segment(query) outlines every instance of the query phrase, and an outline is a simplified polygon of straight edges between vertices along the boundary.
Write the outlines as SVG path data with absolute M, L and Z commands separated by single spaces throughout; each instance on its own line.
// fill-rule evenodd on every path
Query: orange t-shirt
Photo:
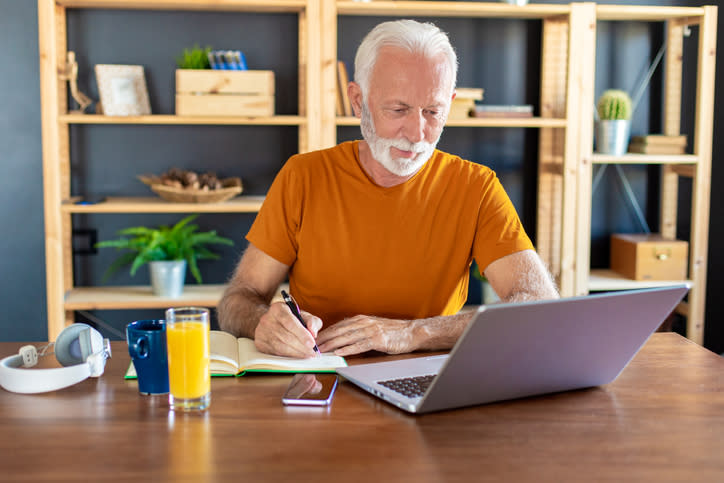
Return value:
M 509 254 L 533 247 L 520 222 L 515 209 L 493 171 L 486 167 L 437 150 L 419 172 L 402 184 L 388 188 L 377 186 L 365 173 L 359 161 L 358 141 L 350 141 L 329 149 L 293 156 L 279 172 L 247 237 L 248 241 L 273 258 L 290 267 L 290 290 L 302 309 L 320 317 L 326 325 L 359 314 L 404 319 L 456 314 L 467 299 L 470 266 L 474 257 L 483 271 L 492 261 Z

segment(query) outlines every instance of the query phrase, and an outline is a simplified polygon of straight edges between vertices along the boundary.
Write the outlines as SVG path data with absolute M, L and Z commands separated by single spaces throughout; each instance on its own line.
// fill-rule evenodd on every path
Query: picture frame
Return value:
M 151 114 L 149 99 L 143 65 L 126 65 L 96 64 L 95 69 L 96 77 L 103 114 L 109 116 L 138 116 Z

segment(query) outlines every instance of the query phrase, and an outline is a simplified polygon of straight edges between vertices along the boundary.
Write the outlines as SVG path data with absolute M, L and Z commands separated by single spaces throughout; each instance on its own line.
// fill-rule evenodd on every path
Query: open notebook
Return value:
M 334 373 L 336 368 L 347 366 L 344 358 L 331 354 L 323 354 L 319 356 L 306 359 L 301 359 L 277 356 L 266 354 L 257 350 L 252 339 L 244 338 L 237 338 L 227 332 L 212 330 L 210 334 L 210 369 L 212 376 L 241 376 L 248 372 L 259 372 L 298 373 L 302 372 L 315 373 Z M 132 362 L 124 378 L 131 379 L 137 377 Z

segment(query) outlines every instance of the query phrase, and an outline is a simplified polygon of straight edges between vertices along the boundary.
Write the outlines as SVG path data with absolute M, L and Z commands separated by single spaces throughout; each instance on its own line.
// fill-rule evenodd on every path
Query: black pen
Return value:
M 302 318 L 297 304 L 295 300 L 285 291 L 281 289 L 281 294 L 285 303 L 290 309 L 293 314 L 299 321 L 304 328 L 307 329 L 307 325 Z M 316 353 L 320 353 L 316 343 L 313 348 Z

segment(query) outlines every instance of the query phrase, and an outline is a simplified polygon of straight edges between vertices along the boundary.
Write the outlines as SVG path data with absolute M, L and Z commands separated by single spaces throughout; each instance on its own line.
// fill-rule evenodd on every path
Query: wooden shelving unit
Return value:
M 580 157 L 581 107 L 586 84 L 593 84 L 592 70 L 588 69 L 586 58 L 595 48 L 595 28 L 596 6 L 592 3 L 511 5 L 500 3 L 419 1 L 394 2 L 390 1 L 361 2 L 325 0 L 322 10 L 323 18 L 321 24 L 326 27 L 322 44 L 323 86 L 322 128 L 325 144 L 335 144 L 337 126 L 359 125 L 359 120 L 353 117 L 335 117 L 335 100 L 337 45 L 337 19 L 342 16 L 441 17 L 536 19 L 542 22 L 540 102 L 534 109 L 540 117 L 449 120 L 446 127 L 504 128 L 539 129 L 538 172 L 538 224 L 536 236 L 537 249 L 559 280 L 562 273 L 573 268 L 573 259 L 567 259 L 563 253 L 574 254 L 573 239 L 562 234 L 575 233 L 577 192 L 576 170 Z
M 594 290 L 615 290 L 664 285 L 668 282 L 640 282 L 622 279 L 618 274 L 605 270 L 590 270 L 591 191 L 592 165 L 600 164 L 660 165 L 662 172 L 660 215 L 661 234 L 666 238 L 676 239 L 679 177 L 687 177 L 692 179 L 689 252 L 688 302 L 681 304 L 678 311 L 687 317 L 686 337 L 703 345 L 706 284 L 713 119 L 717 16 L 717 6 L 691 7 L 661 7 L 597 5 L 596 10 L 596 21 L 638 21 L 661 22 L 665 25 L 667 46 L 665 63 L 664 102 L 663 116 L 664 134 L 677 135 L 681 132 L 682 78 L 685 29 L 693 28 L 698 30 L 697 71 L 695 86 L 696 107 L 693 130 L 693 155 L 655 155 L 627 154 L 623 156 L 608 156 L 592 153 L 594 90 L 593 82 L 585 85 L 584 103 L 580 107 L 583 114 L 580 135 L 580 161 L 577 165 L 576 233 L 563 233 L 567 239 L 564 243 L 575 248 L 571 253 L 576 258 L 561 274 L 561 288 L 565 295 L 585 294 Z M 595 67 L 595 49 L 586 58 L 587 77 L 592 78 Z
M 692 287 L 687 308 L 689 338 L 702 342 L 709 206 L 714 87 L 714 61 L 717 8 L 596 5 L 592 3 L 510 5 L 502 3 L 430 1 L 382 1 L 366 2 L 321 0 L 38 0 L 44 185 L 45 199 L 48 324 L 48 337 L 52 340 L 73 318 L 73 311 L 106 308 L 164 308 L 180 302 L 214 306 L 224 287 L 220 285 L 187 285 L 183 300 L 153 299 L 147 287 L 73 287 L 70 236 L 73 213 L 182 213 L 187 212 L 234 213 L 257 212 L 264 198 L 243 196 L 224 203 L 205 205 L 174 204 L 147 197 L 110 198 L 94 205 L 77 204 L 70 190 L 70 165 L 69 128 L 70 124 L 298 126 L 300 152 L 335 145 L 338 126 L 358 126 L 358 118 L 335 116 L 337 21 L 341 16 L 509 18 L 541 20 L 540 102 L 536 109 L 539 117 L 449 120 L 447 127 L 539 129 L 536 247 L 557 278 L 564 296 L 584 294 L 591 290 L 614 290 L 652 285 L 620 280 L 614 274 L 590 271 L 591 172 L 594 164 L 658 164 L 663 171 L 661 223 L 663 234 L 673 238 L 676 225 L 676 187 L 680 176 L 693 177 L 690 283 Z M 74 8 L 282 13 L 297 13 L 299 20 L 299 114 L 263 117 L 189 117 L 170 115 L 152 115 L 126 118 L 69 114 L 66 84 L 56 75 L 65 59 L 67 47 L 67 10 Z M 697 104 L 693 155 L 673 156 L 631 155 L 613 157 L 592 154 L 596 29 L 597 21 L 630 21 L 666 22 L 669 45 L 666 61 L 665 112 L 665 134 L 679 134 L 680 126 L 682 42 L 684 27 L 698 27 L 700 37 L 697 82 Z
M 263 196 L 241 196 L 223 203 L 205 204 L 169 203 L 156 198 L 144 197 L 111 198 L 96 204 L 77 204 L 70 188 L 71 153 L 69 143 L 69 124 L 166 125 L 298 126 L 298 151 L 303 152 L 321 148 L 321 125 L 318 110 L 320 92 L 313 87 L 319 85 L 320 5 L 316 0 L 227 0 L 223 1 L 169 0 L 38 0 L 43 167 L 45 201 L 46 269 L 48 317 L 48 338 L 53 341 L 66 324 L 74 321 L 74 310 L 149 308 L 160 308 L 190 304 L 215 307 L 223 291 L 223 285 L 187 285 L 183 297 L 173 300 L 152 296 L 149 287 L 75 287 L 73 283 L 71 237 L 72 214 L 87 213 L 109 214 L 114 213 L 250 213 L 257 212 L 263 202 Z M 145 116 L 123 117 L 68 113 L 67 83 L 57 75 L 65 61 L 67 50 L 67 13 L 68 9 L 96 9 L 206 11 L 297 14 L 299 31 L 297 59 L 299 77 L 298 114 L 263 117 L 195 117 L 158 114 Z

